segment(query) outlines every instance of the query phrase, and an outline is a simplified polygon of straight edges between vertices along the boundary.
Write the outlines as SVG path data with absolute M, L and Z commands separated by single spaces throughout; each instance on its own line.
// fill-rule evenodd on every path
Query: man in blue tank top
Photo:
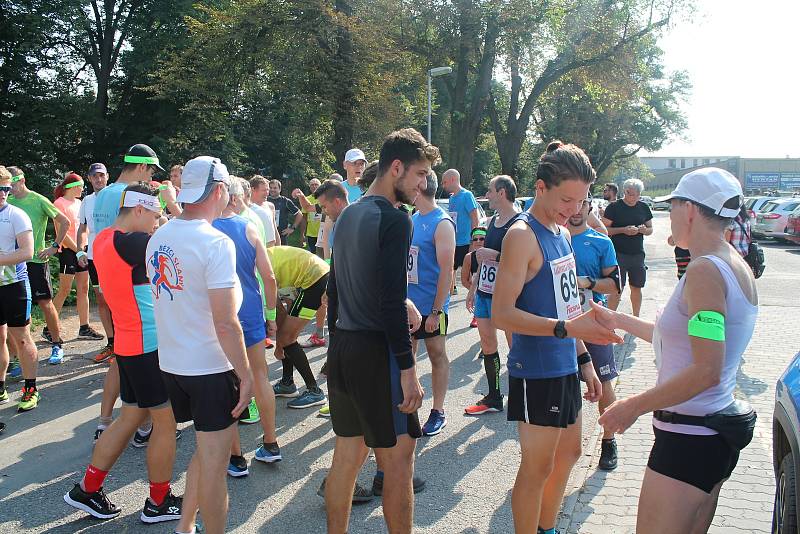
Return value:
M 537 170 L 536 201 L 509 229 L 504 240 L 492 304 L 492 317 L 498 328 L 515 332 L 508 362 L 509 378 L 508 420 L 517 422 L 522 458 L 512 495 L 512 509 L 516 531 L 555 534 L 555 523 L 571 469 L 581 454 L 581 402 L 578 368 L 586 379 L 588 390 L 584 398 L 593 402 L 599 398 L 601 387 L 581 339 L 602 345 L 623 340 L 597 322 L 594 310 L 582 314 L 575 260 L 567 230 L 563 226 L 579 209 L 596 177 L 588 158 L 578 147 L 552 141 L 541 159 Z
M 613 243 L 609 237 L 589 227 L 588 218 L 592 211 L 591 197 L 583 201 L 580 211 L 569 219 L 568 226 L 575 255 L 582 310 L 589 311 L 591 300 L 607 307 L 607 295 L 617 295 L 619 291 L 619 278 L 617 261 Z M 598 406 L 601 415 L 616 399 L 611 381 L 618 376 L 614 356 L 613 345 L 598 345 L 586 342 L 586 347 L 591 356 L 593 366 L 602 386 L 602 394 Z M 599 468 L 605 470 L 614 470 L 617 465 L 617 451 L 613 431 L 604 430 Z
M 456 245 L 455 226 L 449 215 L 435 203 L 435 195 L 439 183 L 433 171 L 427 177 L 425 187 L 416 198 L 415 205 L 418 211 L 412 217 L 413 233 L 408 260 L 408 297 L 421 312 L 423 320 L 421 325 L 413 334 L 412 351 L 416 359 L 418 340 L 423 340 L 432 366 L 431 377 L 433 393 L 433 406 L 428 419 L 422 429 L 423 435 L 437 435 L 447 424 L 444 409 L 444 402 L 449 380 L 449 365 L 445 343 L 448 324 L 448 312 L 450 296 L 451 269 Z

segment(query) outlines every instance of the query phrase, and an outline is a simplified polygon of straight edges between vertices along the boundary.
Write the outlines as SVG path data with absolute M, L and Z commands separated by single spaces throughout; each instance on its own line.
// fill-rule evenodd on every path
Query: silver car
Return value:
M 754 223 L 752 226 L 752 235 L 757 238 L 773 238 L 781 240 L 785 240 L 787 236 L 788 217 L 800 204 L 800 198 L 780 198 L 766 202 L 756 214 Z

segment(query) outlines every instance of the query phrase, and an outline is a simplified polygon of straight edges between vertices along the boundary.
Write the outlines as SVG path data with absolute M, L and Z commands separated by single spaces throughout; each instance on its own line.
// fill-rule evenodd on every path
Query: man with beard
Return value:
M 279 180 L 274 179 L 269 181 L 269 195 L 266 199 L 275 206 L 275 221 L 280 237 L 280 245 L 286 245 L 288 236 L 292 234 L 301 223 L 303 214 L 291 200 L 281 195 L 282 184 Z M 294 215 L 293 222 L 289 222 L 291 215 Z
M 604 200 L 609 204 L 617 201 L 618 191 L 618 186 L 614 183 L 609 183 L 605 184 L 602 193 Z M 601 208 L 599 211 L 599 217 L 604 217 L 605 208 Z

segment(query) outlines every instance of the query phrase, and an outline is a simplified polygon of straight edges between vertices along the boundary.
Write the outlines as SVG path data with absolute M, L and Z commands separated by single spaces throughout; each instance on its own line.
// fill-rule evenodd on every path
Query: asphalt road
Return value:
M 38 409 L 24 414 L 15 413 L 20 383 L 9 383 L 12 403 L 0 407 L 0 417 L 9 427 L 0 440 L 0 532 L 171 532 L 172 523 L 146 527 L 138 519 L 147 491 L 144 450 L 128 448 L 112 470 L 104 486 L 112 501 L 124 510 L 118 518 L 105 522 L 95 521 L 67 506 L 61 498 L 81 476 L 90 457 L 105 367 L 90 360 L 101 344 L 74 340 L 65 345 L 68 357 L 64 364 L 55 368 L 47 365 L 44 345 L 40 353 L 40 387 L 43 397 Z M 462 289 L 452 305 L 448 351 L 451 362 L 450 388 L 445 405 L 449 424 L 440 435 L 418 441 L 417 474 L 427 480 L 427 488 L 416 497 L 415 531 L 427 533 L 503 533 L 512 531 L 510 494 L 519 460 L 515 425 L 508 423 L 504 412 L 475 418 L 462 415 L 463 407 L 476 401 L 486 389 L 476 330 L 470 328 Z M 279 399 L 277 418 L 279 441 L 285 460 L 271 467 L 251 460 L 261 434 L 259 425 L 239 427 L 251 469 L 249 478 L 228 480 L 230 503 L 228 530 L 234 532 L 316 533 L 325 531 L 324 505 L 315 493 L 332 459 L 333 434 L 328 420 L 317 416 L 315 409 L 291 410 Z M 762 307 L 780 306 L 800 291 L 800 247 L 767 244 L 767 271 L 759 283 Z M 644 298 L 665 301 L 675 282 L 672 249 L 667 246 L 668 214 L 655 213 L 655 234 L 647 239 L 650 281 Z M 584 441 L 588 450 L 576 468 L 566 494 L 574 494 L 584 480 L 597 436 L 596 407 L 584 403 Z M 370 503 L 353 507 L 350 533 L 386 532 L 379 498 Z M 175 467 L 175 493 L 182 493 L 186 468 L 195 443 L 193 428 L 188 424 L 179 443 Z M 417 365 L 427 395 L 420 415 L 424 421 L 430 408 L 430 366 L 423 351 Z M 315 372 L 319 370 L 325 358 L 325 348 L 307 351 Z M 376 467 L 372 458 L 362 471 L 360 482 L 369 486 Z M 269 355 L 271 381 L 280 378 L 280 365 Z M 77 332 L 75 317 L 65 321 L 68 332 Z M 503 370 L 502 389 L 507 391 L 507 374 Z M 505 342 L 501 341 L 501 356 L 508 354 Z

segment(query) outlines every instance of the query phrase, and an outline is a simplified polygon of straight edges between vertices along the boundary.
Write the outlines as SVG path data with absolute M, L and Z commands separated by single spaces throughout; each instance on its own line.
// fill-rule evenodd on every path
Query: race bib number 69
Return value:
M 553 278 L 553 284 L 557 316 L 559 320 L 565 320 L 572 319 L 581 314 L 582 310 L 579 286 L 577 276 L 575 259 L 573 253 L 569 254 L 560 258 L 550 262 Z

